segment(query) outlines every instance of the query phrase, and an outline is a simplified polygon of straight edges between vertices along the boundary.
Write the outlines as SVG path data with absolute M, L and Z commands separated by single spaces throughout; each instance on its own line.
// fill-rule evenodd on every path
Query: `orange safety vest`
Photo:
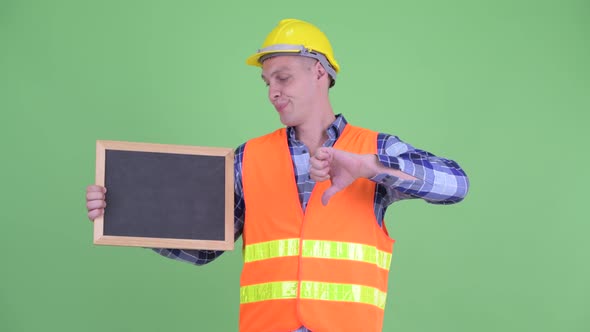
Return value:
M 333 196 L 327 206 L 321 205 L 321 196 L 331 183 L 324 181 L 315 185 L 305 212 L 302 211 L 285 129 L 280 129 L 272 133 L 249 141 L 245 147 L 243 159 L 243 186 L 246 211 L 243 238 L 244 265 L 241 277 L 240 298 L 240 332 L 277 332 L 292 331 L 303 325 L 315 332 L 330 331 L 381 331 L 387 290 L 388 274 L 394 242 L 378 224 L 374 212 L 375 183 L 367 179 L 358 179 L 345 189 Z M 377 133 L 364 129 L 347 125 L 333 148 L 361 154 L 376 153 Z

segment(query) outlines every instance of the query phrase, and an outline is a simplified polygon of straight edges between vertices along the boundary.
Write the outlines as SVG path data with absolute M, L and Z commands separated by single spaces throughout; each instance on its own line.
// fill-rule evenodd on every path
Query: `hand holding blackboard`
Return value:
M 97 141 L 96 184 L 88 187 L 86 195 L 88 214 L 88 218 L 94 221 L 94 244 L 111 245 L 163 248 L 224 250 L 233 250 L 233 149 L 109 141 Z M 110 191 L 107 197 L 106 188 Z M 105 209 L 108 201 L 109 208 Z
M 92 221 L 99 217 L 102 217 L 104 214 L 104 210 L 106 206 L 106 202 L 105 198 L 106 188 L 101 186 L 95 185 L 88 185 L 86 192 L 86 205 L 88 212 L 88 218 Z

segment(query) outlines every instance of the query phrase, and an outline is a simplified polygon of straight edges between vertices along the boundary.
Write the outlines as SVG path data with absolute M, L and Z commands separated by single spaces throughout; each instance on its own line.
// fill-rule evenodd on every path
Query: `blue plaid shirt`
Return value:
M 456 162 L 432 155 L 428 152 L 417 149 L 408 144 L 401 141 L 398 137 L 380 133 L 377 138 L 378 152 L 377 157 L 383 165 L 414 176 L 418 180 L 405 180 L 386 174 L 379 174 L 370 179 L 377 183 L 374 199 L 374 210 L 377 221 L 381 227 L 387 207 L 394 202 L 411 198 L 421 198 L 432 204 L 453 204 L 461 201 L 467 193 L 469 185 L 467 176 Z M 315 184 L 309 175 L 310 157 L 308 149 L 301 141 L 297 140 L 294 128 L 290 127 L 287 130 L 288 144 L 293 163 L 300 202 L 304 212 Z M 245 207 L 242 183 L 242 165 L 245 143 L 235 150 L 234 169 L 235 182 L 234 237 L 235 241 L 242 235 L 244 225 Z M 209 263 L 221 255 L 225 251 L 203 250 L 153 249 L 158 253 L 166 257 L 187 262 L 198 265 Z M 323 147 L 332 147 L 345 128 L 347 122 L 342 115 L 338 115 L 333 123 L 326 130 L 328 138 Z M 312 332 L 303 326 L 293 332 Z

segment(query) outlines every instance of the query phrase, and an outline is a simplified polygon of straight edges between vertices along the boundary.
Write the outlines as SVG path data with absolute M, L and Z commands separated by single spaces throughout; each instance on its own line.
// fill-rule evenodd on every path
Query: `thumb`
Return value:
M 338 188 L 333 185 L 330 186 L 330 187 L 325 190 L 322 196 L 321 200 L 323 205 L 326 206 L 333 195 L 337 193 L 339 190 Z

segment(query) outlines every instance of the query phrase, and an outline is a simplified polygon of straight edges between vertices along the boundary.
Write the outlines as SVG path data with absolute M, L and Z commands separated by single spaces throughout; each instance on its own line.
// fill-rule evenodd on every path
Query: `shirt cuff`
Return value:
M 412 189 L 416 190 L 422 187 L 423 181 L 419 180 L 406 180 L 389 174 L 381 173 L 376 175 L 369 179 L 370 180 L 387 187 L 399 189 Z
M 391 156 L 383 154 L 376 154 L 377 157 L 381 164 L 386 167 L 397 170 L 400 170 L 400 163 L 398 158 L 396 157 Z
M 419 191 L 422 187 L 424 183 L 423 181 L 418 179 L 414 180 L 407 180 L 399 178 L 399 177 L 384 173 L 380 173 L 368 179 L 386 187 L 387 187 L 399 190 L 403 192 L 412 192 Z M 386 155 L 381 155 L 377 154 L 377 156 L 382 165 L 386 167 L 404 172 L 400 167 L 400 163 L 398 158 Z M 413 176 L 409 171 L 411 170 L 406 170 L 405 173 Z

